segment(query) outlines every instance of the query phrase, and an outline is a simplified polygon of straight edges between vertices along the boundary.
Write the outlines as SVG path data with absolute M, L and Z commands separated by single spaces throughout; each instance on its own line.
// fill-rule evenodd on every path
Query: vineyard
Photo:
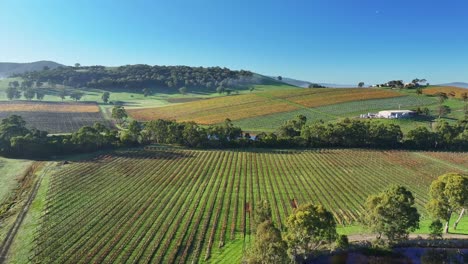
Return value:
M 315 107 L 359 100 L 398 97 L 403 95 L 397 92 L 387 90 L 369 89 L 287 89 L 283 90 L 275 90 L 267 92 L 228 96 L 204 100 L 194 101 L 176 105 L 164 107 L 137 109 L 129 109 L 129 113 L 134 119 L 147 121 L 157 119 L 174 119 L 178 121 L 194 121 L 201 124 L 214 124 L 222 122 L 227 118 L 234 120 L 271 115 L 271 114 L 288 112 L 309 107 Z
M 437 102 L 435 98 L 424 96 L 412 96 L 408 96 L 380 99 L 376 99 L 357 101 L 335 104 L 280 113 L 244 119 L 235 121 L 235 125 L 240 127 L 245 130 L 250 131 L 274 131 L 286 121 L 291 119 L 300 114 L 306 116 L 308 121 L 311 122 L 322 120 L 323 121 L 329 121 L 344 117 L 357 117 L 361 114 L 371 112 L 376 112 L 388 109 L 412 109 L 418 107 L 423 107 L 432 105 Z
M 46 131 L 50 133 L 67 133 L 74 132 L 83 126 L 92 126 L 94 123 L 99 122 L 109 127 L 113 127 L 111 123 L 103 117 L 97 104 L 93 103 L 61 103 L 49 102 L 45 103 L 41 102 L 0 102 L 0 119 L 4 119 L 12 115 L 20 115 L 26 122 L 28 127 Z
M 448 96 L 458 98 L 462 98 L 462 95 L 468 93 L 468 89 L 464 88 L 456 87 L 445 86 L 441 87 L 434 87 L 423 89 L 423 94 L 431 95 L 435 95 L 440 92 L 446 93 Z
M 46 200 L 46 208 L 41 219 L 41 224 L 35 236 L 35 248 L 31 255 L 32 262 L 37 263 L 194 263 L 213 260 L 216 255 L 223 254 L 242 256 L 242 247 L 229 247 L 234 243 L 249 244 L 254 222 L 252 213 L 257 200 L 266 199 L 272 205 L 273 219 L 283 230 L 286 216 L 299 204 L 310 202 L 321 203 L 332 211 L 337 221 L 343 225 L 356 222 L 363 212 L 363 203 L 368 195 L 380 191 L 392 183 L 398 183 L 408 187 L 415 195 L 418 208 L 424 214 L 423 206 L 426 202 L 428 186 L 438 175 L 451 171 L 468 172 L 468 155 L 464 153 L 445 153 L 357 150 L 263 151 L 259 150 L 249 151 L 236 150 L 220 151 L 207 151 L 152 147 L 153 148 L 117 151 L 65 165 L 52 175 Z

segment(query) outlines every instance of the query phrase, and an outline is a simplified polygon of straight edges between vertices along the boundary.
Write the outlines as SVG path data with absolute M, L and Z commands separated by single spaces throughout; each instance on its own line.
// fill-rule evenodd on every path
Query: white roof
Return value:
M 415 111 L 407 110 L 386 110 L 384 111 L 379 111 L 379 113 L 411 113 Z

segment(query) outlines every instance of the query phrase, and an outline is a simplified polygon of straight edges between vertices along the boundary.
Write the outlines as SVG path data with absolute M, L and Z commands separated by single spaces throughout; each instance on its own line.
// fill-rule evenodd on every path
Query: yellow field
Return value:
M 393 91 L 376 89 L 289 89 L 285 90 L 279 90 L 261 93 L 228 96 L 190 102 L 171 106 L 139 109 L 132 109 L 128 111 L 131 116 L 136 119 L 145 121 L 159 119 L 173 119 L 179 121 L 194 121 L 200 124 L 214 124 L 222 122 L 228 117 L 232 120 L 236 120 L 267 115 L 275 113 L 295 111 L 302 108 L 323 106 L 333 104 L 360 100 L 386 98 L 402 96 L 402 94 Z
M 468 89 L 457 87 L 446 86 L 442 87 L 434 87 L 423 89 L 423 94 L 432 95 L 434 95 L 440 92 L 443 92 L 450 96 L 450 95 L 452 92 L 455 96 L 455 98 L 461 98 L 463 93 L 468 93 Z
M 58 113 L 71 112 L 92 113 L 96 113 L 100 111 L 97 104 L 81 103 L 56 103 L 34 102 L 17 102 L 0 102 L 0 112 L 51 112 Z

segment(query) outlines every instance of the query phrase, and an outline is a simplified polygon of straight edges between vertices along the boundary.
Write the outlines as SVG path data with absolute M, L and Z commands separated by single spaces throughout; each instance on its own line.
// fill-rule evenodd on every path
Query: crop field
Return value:
M 444 86 L 442 87 L 432 87 L 423 89 L 423 94 L 432 95 L 434 95 L 440 92 L 443 92 L 449 95 L 453 93 L 455 98 L 462 98 L 462 94 L 467 93 L 468 93 L 468 89 L 457 87 Z
M 19 115 L 26 121 L 28 127 L 47 131 L 50 133 L 66 133 L 73 132 L 86 125 L 91 127 L 95 122 L 99 122 L 111 128 L 112 123 L 104 118 L 97 104 L 93 103 L 57 103 L 49 102 L 45 103 L 41 102 L 0 102 L 0 119 L 4 119 L 12 115 Z
M 172 106 L 129 110 L 130 115 L 135 119 L 145 121 L 157 119 L 173 119 L 179 121 L 194 121 L 200 124 L 214 124 L 222 122 L 227 118 L 234 120 L 263 116 L 278 113 L 288 112 L 309 107 L 315 107 L 358 100 L 381 98 L 398 97 L 403 95 L 394 91 L 373 89 L 287 89 L 283 90 L 274 90 L 267 92 L 228 96 L 215 98 L 207 100 L 195 101 Z
M 349 102 L 311 108 L 297 110 L 289 112 L 280 113 L 245 119 L 234 121 L 235 125 L 240 127 L 244 130 L 249 131 L 274 131 L 286 121 L 291 119 L 300 114 L 307 117 L 308 122 L 320 121 L 330 121 L 345 117 L 357 117 L 361 114 L 364 114 L 370 112 L 377 112 L 382 110 L 399 109 L 410 109 L 418 107 L 423 107 L 435 104 L 437 102 L 435 98 L 431 97 L 409 95 L 411 96 L 406 96 L 382 99 L 375 99 Z
M 267 199 L 272 207 L 273 219 L 282 230 L 286 217 L 297 205 L 309 202 L 320 203 L 332 211 L 337 221 L 343 225 L 354 223 L 363 212 L 363 203 L 368 195 L 382 190 L 390 184 L 397 183 L 408 187 L 415 195 L 418 208 L 424 214 L 423 206 L 427 200 L 428 188 L 432 180 L 441 174 L 452 171 L 468 172 L 468 154 L 392 151 L 326 149 L 303 151 L 244 151 L 240 150 L 208 151 L 153 147 L 152 148 L 115 151 L 65 165 L 50 176 L 45 208 L 35 239 L 35 248 L 30 257 L 34 263 L 193 263 L 214 261 L 216 256 L 242 256 L 244 247 L 250 243 L 250 238 L 254 225 L 253 212 L 256 200 Z

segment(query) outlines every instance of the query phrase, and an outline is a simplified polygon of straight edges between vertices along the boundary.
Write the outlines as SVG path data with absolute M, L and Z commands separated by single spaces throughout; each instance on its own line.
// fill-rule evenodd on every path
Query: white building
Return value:
M 414 111 L 408 110 L 387 110 L 383 111 L 379 111 L 377 115 L 378 118 L 386 118 L 390 119 L 397 118 L 395 119 L 402 118 L 407 118 L 412 116 L 416 113 Z

